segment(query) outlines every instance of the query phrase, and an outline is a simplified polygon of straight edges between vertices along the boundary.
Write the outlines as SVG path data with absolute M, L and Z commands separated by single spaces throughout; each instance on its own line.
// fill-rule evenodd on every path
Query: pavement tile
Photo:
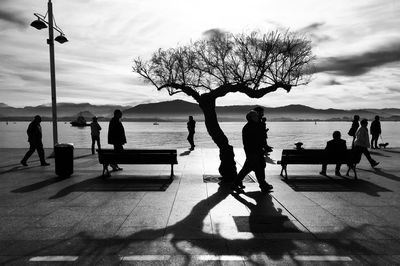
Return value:
M 124 239 L 128 241 L 131 240 L 135 241 L 136 240 L 153 240 L 162 239 L 164 236 L 165 232 L 165 228 L 163 227 L 159 228 L 153 227 L 133 226 L 129 227 L 127 226 L 123 226 L 125 227 L 120 227 L 118 231 L 115 234 L 115 238 L 120 239 Z
M 52 227 L 46 228 L 28 227 L 23 230 L 16 234 L 15 233 L 14 239 L 19 240 L 52 240 L 65 239 L 67 235 L 67 233 L 72 229 L 69 227 Z
M 117 200 L 113 200 L 103 204 L 103 205 L 97 207 L 94 212 L 98 215 L 127 215 L 131 214 L 134 209 L 138 204 L 140 200 L 141 199 L 129 199 L 123 200 L 119 199 Z

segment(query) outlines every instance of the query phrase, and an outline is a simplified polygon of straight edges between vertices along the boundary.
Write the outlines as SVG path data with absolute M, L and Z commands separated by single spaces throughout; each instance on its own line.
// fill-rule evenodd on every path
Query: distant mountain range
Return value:
M 92 114 L 97 116 L 101 120 L 108 120 L 112 117 L 114 109 L 122 109 L 124 121 L 186 121 L 189 115 L 193 115 L 196 120 L 200 121 L 204 120 L 200 107 L 196 104 L 180 100 L 174 100 L 165 102 L 142 104 L 133 107 L 129 106 L 113 105 L 92 105 L 88 103 L 72 104 L 74 103 L 59 103 L 57 106 L 58 119 L 61 121 L 70 121 L 75 119 L 79 113 L 83 113 L 86 119 L 90 121 Z M 269 107 L 264 107 L 266 117 L 270 121 L 286 121 L 309 120 L 351 120 L 356 113 L 362 118 L 373 119 L 375 115 L 379 115 L 382 120 L 400 121 L 400 109 L 395 108 L 373 109 L 357 109 L 351 110 L 331 109 L 317 109 L 302 105 L 290 105 L 275 108 Z M 34 106 L 29 106 L 22 108 L 15 108 L 0 102 L 0 120 L 31 120 L 33 116 L 37 114 L 42 116 L 44 120 L 51 120 L 51 106 L 45 105 Z M 219 121 L 245 121 L 245 116 L 248 111 L 257 106 L 255 105 L 238 105 L 234 106 L 219 106 L 215 109 L 218 115 Z

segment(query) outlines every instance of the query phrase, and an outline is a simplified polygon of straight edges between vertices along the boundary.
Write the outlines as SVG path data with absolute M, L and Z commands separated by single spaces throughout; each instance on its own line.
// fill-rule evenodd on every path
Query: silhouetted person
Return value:
M 371 148 L 374 149 L 379 149 L 379 146 L 377 145 L 378 139 L 381 133 L 381 127 L 380 118 L 377 114 L 377 116 L 375 116 L 375 120 L 371 123 L 370 129 L 371 139 Z
M 28 166 L 27 161 L 29 158 L 34 152 L 36 149 L 39 156 L 40 160 L 42 166 L 46 166 L 50 164 L 45 161 L 45 158 L 42 140 L 42 131 L 40 123 L 41 123 L 41 117 L 38 115 L 36 115 L 33 120 L 29 125 L 27 130 L 28 140 L 30 147 L 28 151 L 23 158 L 20 163 L 24 166 Z
M 261 107 L 259 106 L 255 108 L 252 110 L 256 111 L 259 117 L 259 121 L 262 128 L 264 132 L 265 139 L 264 144 L 263 142 L 265 152 L 267 153 L 272 151 L 272 147 L 270 147 L 267 143 L 268 134 L 269 128 L 266 127 L 266 117 L 264 117 L 264 109 Z
M 352 125 L 348 133 L 348 135 L 352 136 L 353 138 L 352 143 L 352 147 L 354 147 L 354 142 L 356 137 L 355 136 L 356 133 L 358 128 L 359 128 L 359 121 L 360 117 L 358 115 L 354 115 L 354 118 L 352 122 Z
M 364 154 L 368 160 L 372 168 L 378 165 L 379 163 L 372 159 L 368 150 L 368 147 L 370 147 L 369 136 L 367 127 L 368 123 L 369 122 L 365 119 L 364 119 L 360 121 L 361 126 L 356 133 L 356 138 L 354 142 L 354 150 L 357 160 L 355 161 L 359 162 L 361 159 L 362 154 Z
M 189 133 L 187 139 L 190 145 L 191 145 L 190 150 L 194 150 L 195 146 L 194 142 L 195 126 L 196 122 L 193 118 L 193 116 L 189 116 L 189 121 L 187 123 L 187 128 Z
M 341 133 L 338 131 L 334 131 L 333 134 L 333 139 L 327 142 L 326 149 L 325 147 L 326 155 L 329 158 L 335 159 L 339 159 L 345 155 L 347 149 L 345 140 L 341 139 Z M 336 164 L 335 173 L 336 176 L 341 176 L 340 171 L 341 164 Z M 322 175 L 326 175 L 327 164 L 322 164 L 322 169 L 320 173 Z
M 97 146 L 99 150 L 101 149 L 100 138 L 100 133 L 101 129 L 102 129 L 97 120 L 97 118 L 98 117 L 94 116 L 90 125 L 91 129 L 91 137 L 92 141 L 91 148 L 92 154 L 95 154 L 95 144 L 97 141 Z
M 247 174 L 254 170 L 255 174 L 260 187 L 262 192 L 270 192 L 274 188 L 265 181 L 265 167 L 266 165 L 264 157 L 264 148 L 263 143 L 265 143 L 265 133 L 260 125 L 260 121 L 259 116 L 256 111 L 252 110 L 246 116 L 247 122 L 242 131 L 242 137 L 244 149 L 246 155 L 246 159 L 244 164 L 242 168 L 239 172 L 232 186 L 233 190 L 239 193 L 243 193 L 243 180 Z
M 122 116 L 122 112 L 118 109 L 117 108 L 114 112 L 114 117 L 110 120 L 109 124 L 108 135 L 108 143 L 113 145 L 115 151 L 123 151 L 123 146 L 126 142 L 126 140 L 125 131 L 121 121 Z M 123 170 L 117 165 L 111 164 L 111 168 L 112 167 L 114 171 Z

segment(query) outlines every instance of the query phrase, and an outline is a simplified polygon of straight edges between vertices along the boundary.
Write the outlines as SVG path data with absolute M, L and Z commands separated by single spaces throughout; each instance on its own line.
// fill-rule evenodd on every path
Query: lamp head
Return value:
M 62 33 L 61 35 L 57 36 L 54 40 L 62 44 L 69 41 L 68 40 Z
M 34 21 L 30 24 L 30 25 L 35 28 L 39 30 L 46 28 L 47 28 L 47 26 L 44 22 L 39 19 L 38 19 Z

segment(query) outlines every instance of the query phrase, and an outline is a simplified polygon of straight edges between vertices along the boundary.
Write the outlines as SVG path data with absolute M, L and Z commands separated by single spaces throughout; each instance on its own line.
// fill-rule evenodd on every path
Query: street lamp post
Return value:
M 53 24 L 54 21 L 53 16 L 52 4 L 51 0 L 48 0 L 48 12 L 47 10 L 48 21 L 45 20 L 46 16 L 43 16 L 39 14 L 35 13 L 34 14 L 38 19 L 31 23 L 31 26 L 36 28 L 36 29 L 40 30 L 48 26 L 49 37 L 47 40 L 47 44 L 49 45 L 50 59 L 50 67 L 51 87 L 52 109 L 53 136 L 53 148 L 58 142 L 57 117 L 57 112 L 56 89 L 55 67 L 54 44 L 54 40 L 58 41 L 59 43 L 63 43 L 68 41 L 61 29 L 56 25 Z M 54 30 L 58 31 L 61 34 L 54 39 Z

